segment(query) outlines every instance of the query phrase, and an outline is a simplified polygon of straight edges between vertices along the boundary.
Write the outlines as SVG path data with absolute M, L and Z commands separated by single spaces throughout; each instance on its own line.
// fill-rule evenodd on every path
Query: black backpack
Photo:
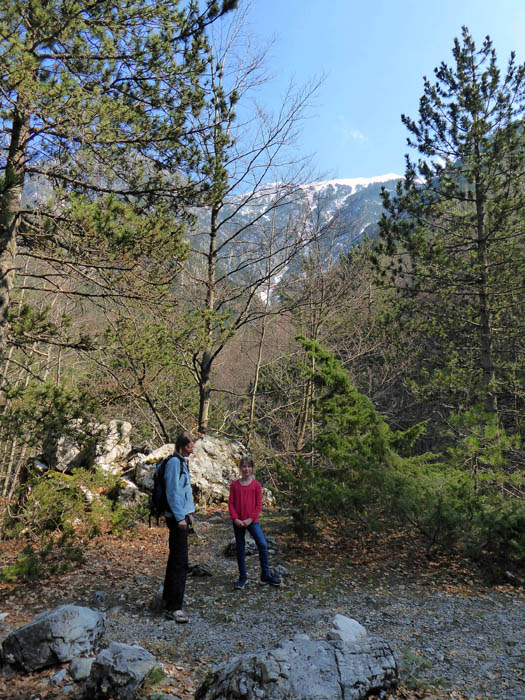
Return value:
M 179 455 L 171 455 L 157 464 L 154 474 L 153 481 L 153 487 L 150 499 L 149 526 L 151 528 L 151 521 L 152 517 L 156 519 L 157 527 L 159 524 L 159 518 L 165 515 L 165 511 L 171 511 L 167 499 L 165 485 L 165 470 L 167 462 L 174 456 Z M 179 479 L 183 471 L 183 463 L 180 459 L 180 470 Z

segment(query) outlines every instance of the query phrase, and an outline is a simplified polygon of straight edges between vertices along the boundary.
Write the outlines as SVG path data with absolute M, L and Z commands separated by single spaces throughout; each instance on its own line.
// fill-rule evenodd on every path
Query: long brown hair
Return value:
M 195 441 L 192 435 L 188 431 L 184 431 L 177 436 L 175 445 L 176 453 L 180 453 L 181 449 L 186 446 Z

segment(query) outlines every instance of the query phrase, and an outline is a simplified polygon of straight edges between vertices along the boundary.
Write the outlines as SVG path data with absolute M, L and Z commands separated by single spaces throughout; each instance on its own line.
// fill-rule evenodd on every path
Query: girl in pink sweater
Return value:
M 252 457 L 246 456 L 240 460 L 241 478 L 233 482 L 230 487 L 229 500 L 229 511 L 233 526 L 236 542 L 236 552 L 239 571 L 239 579 L 234 588 L 242 590 L 248 582 L 245 559 L 245 535 L 247 530 L 252 536 L 258 549 L 261 568 L 261 582 L 276 586 L 281 585 L 281 580 L 270 572 L 268 561 L 268 547 L 262 529 L 258 522 L 258 518 L 262 509 L 262 485 L 253 477 L 254 465 Z

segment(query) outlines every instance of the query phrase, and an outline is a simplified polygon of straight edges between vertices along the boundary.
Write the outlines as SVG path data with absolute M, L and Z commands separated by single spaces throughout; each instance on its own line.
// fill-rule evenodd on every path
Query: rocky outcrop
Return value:
M 86 424 L 79 420 L 71 421 L 68 432 L 55 439 L 49 438 L 45 440 L 44 449 L 44 460 L 47 465 L 60 471 L 67 472 L 79 466 L 96 466 L 103 470 L 118 474 L 132 449 L 130 437 L 133 426 L 128 422 L 121 420 L 111 420 L 109 424 L 97 423 Z
M 201 505 L 227 501 L 230 482 L 238 477 L 238 462 L 241 456 L 245 451 L 242 445 L 236 442 L 211 436 L 206 436 L 196 441 L 194 452 L 190 461 L 191 480 L 195 503 Z M 135 481 L 139 488 L 149 493 L 153 486 L 153 476 L 157 463 L 174 453 L 175 445 L 168 443 L 147 455 L 138 454 L 133 456 L 129 464 L 134 467 Z
M 386 641 L 367 638 L 365 629 L 356 621 L 339 614 L 334 617 L 326 640 L 314 641 L 305 634 L 298 634 L 274 647 L 233 657 L 212 669 L 196 691 L 195 700 L 328 700 L 363 700 L 371 694 L 388 690 L 398 683 L 398 667 L 392 649 Z M 154 688 L 164 676 L 162 665 L 150 652 L 140 646 L 113 641 L 93 658 L 94 646 L 104 631 L 105 615 L 89 609 L 71 605 L 65 605 L 40 615 L 31 623 L 10 634 L 3 643 L 4 661 L 10 665 L 2 671 L 11 675 L 18 669 L 28 672 L 70 661 L 69 676 L 77 685 L 76 697 L 103 700 L 133 700 L 139 697 L 155 697 Z M 67 680 L 68 670 L 62 667 L 49 681 L 59 685 Z
M 377 692 L 396 686 L 398 674 L 397 664 L 391 647 L 386 641 L 361 639 L 357 642 L 329 641 L 317 641 L 301 638 L 281 643 L 278 647 L 254 654 L 246 654 L 229 660 L 215 667 L 198 688 L 195 696 L 195 700 L 237 700 L 263 698 L 267 700 L 288 700 L 293 697 L 309 700 L 363 700 L 373 691 Z
M 156 465 L 161 461 L 174 453 L 176 446 L 172 443 L 167 443 L 148 454 L 137 453 L 129 460 L 128 464 L 131 469 L 138 487 L 147 492 L 151 492 L 153 485 L 153 477 Z
M 191 458 L 191 473 L 192 485 L 198 502 L 202 504 L 217 503 L 227 501 L 229 492 L 229 486 L 231 482 L 239 477 L 238 465 L 240 459 L 246 450 L 241 443 L 212 436 L 205 436 L 196 441 L 194 452 Z
M 196 440 L 193 454 L 190 459 L 190 467 L 192 487 L 196 504 L 205 505 L 228 501 L 230 483 L 239 477 L 238 465 L 241 457 L 247 451 L 241 443 L 224 438 L 208 435 Z M 175 448 L 173 444 L 168 443 L 147 455 L 137 454 L 130 459 L 128 464 L 134 471 L 135 482 L 142 491 L 150 492 L 153 486 L 153 476 L 156 465 L 163 459 L 173 454 Z M 263 488 L 263 498 L 266 505 L 271 505 L 274 501 L 272 494 L 269 490 Z
M 76 656 L 92 652 L 105 630 L 105 614 L 85 607 L 70 605 L 63 605 L 53 610 L 42 613 L 31 622 L 9 634 L 2 644 L 4 662 L 13 667 L 20 667 L 27 673 L 52 665 L 72 660 Z
M 132 425 L 128 421 L 111 420 L 108 426 L 100 426 L 100 431 L 102 438 L 96 445 L 95 465 L 104 470 L 113 473 L 119 473 L 123 462 L 128 456 L 132 449 L 130 437 L 132 429 Z
M 125 507 L 129 507 L 139 505 L 144 501 L 144 494 L 134 482 L 126 478 L 121 478 L 120 482 L 119 497 L 119 502 Z
M 72 605 L 64 605 L 41 614 L 30 623 L 9 634 L 2 644 L 4 672 L 13 674 L 18 669 L 28 672 L 71 661 L 69 672 L 72 680 L 85 683 L 85 698 L 113 698 L 117 700 L 133 700 L 146 681 L 157 682 L 163 675 L 162 666 L 151 653 L 141 647 L 122 643 L 113 642 L 94 659 L 82 655 L 93 653 L 95 646 L 105 631 L 105 615 L 89 608 Z M 66 669 L 61 669 L 56 676 L 56 683 L 61 682 L 67 674 Z
M 42 462 L 41 471 L 51 468 L 67 472 L 79 466 L 92 467 L 114 474 L 122 474 L 119 499 L 124 506 L 136 505 L 144 500 L 144 494 L 150 494 L 153 486 L 153 476 L 157 463 L 175 453 L 174 443 L 167 443 L 147 454 L 133 453 L 131 441 L 132 426 L 128 421 L 114 420 L 106 424 L 83 425 L 81 421 L 73 423 L 69 434 L 65 435 L 46 447 L 45 454 L 46 463 Z M 191 476 L 195 502 L 200 505 L 205 505 L 227 501 L 231 482 L 239 477 L 238 464 L 246 449 L 240 442 L 221 437 L 206 435 L 196 441 L 190 464 Z M 272 505 L 274 500 L 270 491 L 263 488 L 263 499 L 266 505 Z M 92 502 L 94 495 L 86 492 L 86 499 Z

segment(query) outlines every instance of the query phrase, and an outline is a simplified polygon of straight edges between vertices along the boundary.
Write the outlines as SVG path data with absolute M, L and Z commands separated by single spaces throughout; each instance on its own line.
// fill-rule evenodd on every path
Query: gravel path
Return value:
M 224 557 L 223 549 L 232 534 L 227 519 L 223 514 L 201 519 L 198 540 L 191 545 L 191 561 L 205 563 L 213 569 L 213 577 L 188 578 L 186 609 L 191 618 L 189 625 L 179 625 L 151 612 L 145 613 L 144 601 L 161 579 L 164 562 L 159 562 L 151 572 L 136 576 L 133 586 L 128 585 L 108 609 L 107 639 L 141 644 L 163 659 L 181 659 L 196 666 L 216 663 L 230 656 L 274 645 L 281 639 L 305 632 L 313 639 L 323 639 L 334 615 L 338 612 L 357 619 L 370 634 L 390 640 L 396 651 L 403 681 L 411 684 L 436 686 L 444 690 L 461 692 L 469 700 L 525 700 L 525 596 L 523 590 L 509 587 L 490 588 L 469 578 L 461 580 L 452 575 L 439 578 L 407 576 L 393 565 L 371 574 L 369 567 L 357 565 L 321 567 L 289 552 L 271 555 L 271 565 L 284 564 L 289 573 L 280 589 L 258 584 L 258 557 L 248 557 L 250 583 L 244 591 L 233 591 L 237 573 L 235 560 Z M 262 524 L 267 534 L 279 534 L 279 525 L 266 518 Z

